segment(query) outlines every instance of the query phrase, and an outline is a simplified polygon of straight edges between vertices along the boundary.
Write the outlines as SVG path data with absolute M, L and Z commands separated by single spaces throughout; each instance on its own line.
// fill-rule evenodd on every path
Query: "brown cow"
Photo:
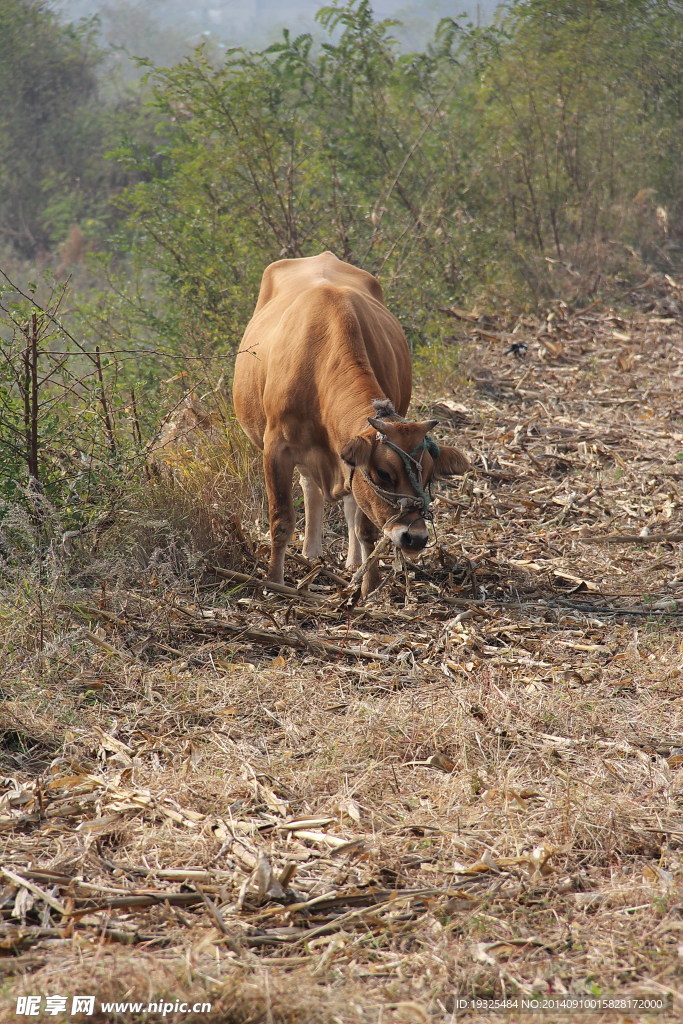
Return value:
M 347 568 L 367 559 L 381 530 L 401 550 L 412 557 L 425 547 L 428 537 L 425 521 L 430 501 L 425 489 L 433 477 L 463 473 L 470 463 L 457 449 L 438 445 L 427 434 L 437 421 L 407 422 L 403 419 L 410 401 L 412 375 L 409 348 L 399 323 L 384 305 L 381 285 L 372 275 L 325 252 L 314 257 L 278 261 L 265 269 L 254 315 L 246 329 L 236 360 L 233 395 L 237 418 L 253 443 L 262 449 L 272 542 L 269 579 L 282 583 L 285 551 L 295 525 L 292 497 L 292 473 L 297 466 L 303 487 L 306 520 L 303 553 L 309 560 L 322 556 L 322 518 L 324 502 L 342 499 L 349 533 Z M 379 583 L 375 568 L 364 577 L 364 594 Z

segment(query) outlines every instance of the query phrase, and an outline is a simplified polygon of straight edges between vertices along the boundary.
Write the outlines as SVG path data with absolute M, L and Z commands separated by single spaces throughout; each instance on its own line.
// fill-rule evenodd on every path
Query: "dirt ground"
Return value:
M 435 545 L 408 571 L 387 561 L 381 592 L 361 606 L 342 568 L 341 516 L 331 514 L 326 569 L 290 558 L 287 585 L 280 594 L 210 571 L 191 588 L 98 588 L 65 605 L 51 648 L 68 669 L 49 673 L 28 658 L 22 671 L 1 670 L 0 852 L 0 1020 L 14 1020 L 18 996 L 42 995 L 40 1020 L 218 1020 L 243 1024 L 426 1024 L 456 1021 L 577 1021 L 573 1006 L 592 999 L 599 1012 L 577 1018 L 624 1023 L 683 1020 L 683 505 L 683 289 L 670 280 L 637 312 L 621 317 L 601 307 L 507 322 L 450 311 L 460 363 L 427 398 L 418 387 L 414 410 L 443 420 L 435 435 L 463 447 L 477 468 L 466 477 L 438 487 Z M 106 1000 L 211 1002 L 211 1012 L 101 1008 Z M 45 1015 L 45 996 L 95 995 L 92 1015 Z M 521 1011 L 522 1000 L 557 1000 L 546 1012 Z M 472 999 L 508 1001 L 508 1008 L 465 1006 Z

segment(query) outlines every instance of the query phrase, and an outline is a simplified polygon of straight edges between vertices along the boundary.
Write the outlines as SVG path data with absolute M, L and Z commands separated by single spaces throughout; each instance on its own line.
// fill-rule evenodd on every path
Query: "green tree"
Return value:
M 627 236 L 637 225 L 629 221 L 629 202 L 644 190 L 653 190 L 658 202 L 669 208 L 674 218 L 680 217 L 683 180 L 683 75 L 683 4 L 669 0 L 521 0 L 512 4 L 504 26 L 508 37 L 497 61 L 489 64 L 482 74 L 479 101 L 483 148 L 490 153 L 490 186 L 501 221 L 518 244 L 563 259 L 579 252 L 582 246 L 615 237 L 637 243 L 639 238 Z
M 392 21 L 375 21 L 368 0 L 352 0 L 347 5 L 322 8 L 317 17 L 326 34 L 319 43 L 308 33 L 294 38 L 286 31 L 282 41 L 260 52 L 231 51 L 219 66 L 202 49 L 175 68 L 150 70 L 163 147 L 127 145 L 117 155 L 144 180 L 126 192 L 123 201 L 129 216 L 128 244 L 138 265 L 156 268 L 169 308 L 166 333 L 203 351 L 234 346 L 249 316 L 263 266 L 280 257 L 308 255 L 326 248 L 381 275 L 389 294 L 404 297 L 417 338 L 441 322 L 435 307 L 463 286 L 461 267 L 469 263 L 464 253 L 471 241 L 473 217 L 460 209 L 467 204 L 470 148 L 453 139 L 449 113 L 463 78 L 467 44 L 457 27 L 443 28 L 427 54 L 400 55 L 392 34 Z
M 150 68 L 158 141 L 145 145 L 134 141 L 119 149 L 118 158 L 139 181 L 121 199 L 129 220 L 120 244 L 131 252 L 133 265 L 156 272 L 157 300 L 141 316 L 175 348 L 208 356 L 233 349 L 251 312 L 262 268 L 276 258 L 311 254 L 326 248 L 380 276 L 389 300 L 416 346 L 442 338 L 449 330 L 438 307 L 500 290 L 517 304 L 546 297 L 552 287 L 547 261 L 604 268 L 606 247 L 616 268 L 624 262 L 625 246 L 638 247 L 647 258 L 671 260 L 683 191 L 681 127 L 683 20 L 676 17 L 681 5 L 668 0 L 582 1 L 525 0 L 511 5 L 498 26 L 480 31 L 445 18 L 424 53 L 402 53 L 394 39 L 395 22 L 375 19 L 368 0 L 349 0 L 318 11 L 322 36 L 284 34 L 281 41 L 260 52 L 230 51 L 220 63 L 203 49 L 173 68 Z M 633 198 L 643 194 L 654 197 L 645 217 Z
M 0 0 L 0 237 L 6 239 L 19 255 L 30 258 L 49 251 L 64 239 L 72 224 L 92 219 L 91 229 L 102 229 L 110 214 L 107 205 L 112 192 L 126 183 L 118 167 L 103 156 L 124 125 L 134 130 L 140 101 L 131 90 L 124 98 L 108 95 L 105 102 L 99 78 L 105 76 L 106 56 L 95 42 L 95 22 L 64 25 L 45 0 Z

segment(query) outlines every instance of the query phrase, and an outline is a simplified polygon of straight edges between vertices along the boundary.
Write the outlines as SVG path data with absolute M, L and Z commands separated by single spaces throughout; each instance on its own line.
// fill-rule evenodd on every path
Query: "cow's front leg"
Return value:
M 304 470 L 300 470 L 300 480 L 304 497 L 305 521 L 305 528 L 303 550 L 304 557 L 312 561 L 322 556 L 323 552 L 322 535 L 324 500 L 322 492 L 313 479 L 308 476 Z
M 269 510 L 271 542 L 271 552 L 268 579 L 279 584 L 284 582 L 284 563 L 286 547 L 294 531 L 295 520 L 292 496 L 292 478 L 294 463 L 289 449 L 279 436 L 265 437 L 263 463 Z
M 358 508 L 356 519 L 355 530 L 360 542 L 363 563 L 365 563 L 374 549 L 379 536 L 379 531 L 369 518 Z M 365 597 L 379 586 L 380 578 L 379 567 L 376 561 L 364 575 L 361 586 L 361 595 Z

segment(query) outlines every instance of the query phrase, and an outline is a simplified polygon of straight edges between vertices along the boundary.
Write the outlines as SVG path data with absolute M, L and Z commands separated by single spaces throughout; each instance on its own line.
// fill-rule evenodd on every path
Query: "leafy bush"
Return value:
M 115 352 L 81 342 L 63 323 L 60 311 L 66 288 L 54 286 L 44 306 L 35 299 L 36 283 L 25 293 L 3 274 L 7 286 L 0 294 L 0 430 L 0 501 L 21 504 L 29 513 L 37 530 L 44 528 L 44 545 L 49 545 L 54 538 L 46 508 L 57 509 L 72 529 L 82 529 L 119 503 L 129 482 L 138 474 L 145 459 L 145 448 L 138 418 L 135 391 Z M 2 503 L 0 519 L 8 505 Z
M 232 50 L 218 67 L 203 50 L 171 69 L 149 69 L 155 105 L 161 119 L 157 131 L 167 140 L 161 151 L 128 144 L 117 155 L 142 181 L 125 192 L 123 202 L 129 216 L 128 246 L 137 264 L 156 268 L 169 309 L 165 333 L 178 344 L 189 336 L 200 351 L 233 350 L 252 311 L 263 266 L 277 258 L 307 255 L 329 248 L 342 257 L 380 274 L 395 308 L 411 309 L 408 331 L 416 336 L 441 328 L 434 304 L 445 295 L 462 294 L 468 280 L 470 254 L 482 232 L 466 208 L 471 168 L 468 148 L 453 143 L 448 110 L 455 92 L 469 74 L 462 66 L 468 44 L 457 29 L 444 27 L 426 55 L 400 55 L 391 34 L 391 21 L 374 21 L 368 0 L 354 0 L 345 7 L 323 8 L 317 16 L 327 35 L 319 46 L 310 35 L 291 36 L 259 53 Z
M 661 0 L 630 0 L 619 2 L 520 0 L 512 4 L 504 24 L 507 37 L 501 48 L 499 61 L 491 62 L 482 70 L 477 95 L 482 146 L 489 156 L 487 188 L 500 223 L 520 251 L 578 263 L 587 258 L 594 271 L 604 262 L 605 246 L 621 246 L 619 258 L 624 261 L 624 243 L 642 248 L 645 256 L 671 265 L 670 229 L 681 228 L 683 181 L 683 136 L 680 131 L 683 108 L 683 82 L 679 74 L 683 55 L 683 6 Z
M 447 331 L 438 306 L 493 294 L 518 303 L 547 299 L 554 287 L 550 259 L 594 274 L 586 287 L 599 287 L 607 266 L 624 261 L 624 245 L 640 248 L 646 257 L 670 264 L 676 258 L 683 160 L 680 128 L 683 88 L 675 71 L 683 55 L 683 30 L 672 3 L 632 0 L 624 4 L 521 2 L 512 4 L 496 28 L 475 31 L 445 19 L 425 53 L 401 54 L 392 35 L 393 21 L 375 21 L 368 0 L 352 0 L 317 12 L 324 37 L 290 36 L 258 53 L 232 49 L 220 65 L 202 49 L 174 68 L 149 70 L 163 147 L 146 148 L 134 143 L 118 149 L 118 158 L 141 180 L 122 196 L 130 230 L 124 242 L 138 265 L 156 269 L 167 308 L 161 332 L 176 346 L 188 341 L 202 355 L 233 350 L 251 312 L 263 266 L 277 258 L 312 254 L 327 248 L 379 275 L 414 344 L 441 343 Z

